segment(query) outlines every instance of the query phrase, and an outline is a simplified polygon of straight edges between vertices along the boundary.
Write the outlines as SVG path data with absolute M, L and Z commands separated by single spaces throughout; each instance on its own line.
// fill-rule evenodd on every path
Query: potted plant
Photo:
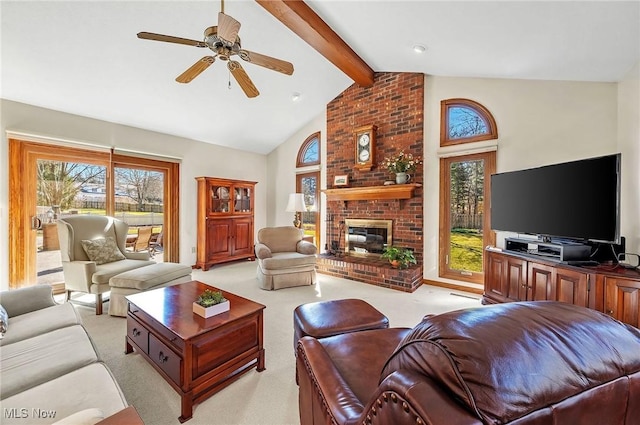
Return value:
M 401 184 L 408 183 L 411 177 L 409 173 L 415 172 L 417 165 L 422 163 L 421 158 L 410 153 L 406 154 L 403 150 L 397 154 L 390 157 L 386 157 L 380 164 L 382 168 L 386 168 L 391 174 L 395 174 L 396 178 L 396 183 Z
M 388 259 L 392 267 L 401 269 L 408 268 L 412 264 L 417 264 L 417 262 L 412 249 L 392 246 L 385 247 L 381 256 L 383 258 Z
M 193 304 L 193 312 L 205 318 L 228 311 L 230 308 L 230 304 L 220 291 L 213 291 L 208 289 L 201 293 L 197 300 Z

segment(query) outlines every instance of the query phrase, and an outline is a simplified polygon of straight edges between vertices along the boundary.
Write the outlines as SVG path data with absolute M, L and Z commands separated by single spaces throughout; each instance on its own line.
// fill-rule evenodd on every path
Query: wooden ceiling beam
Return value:
M 373 85 L 374 79 L 374 72 L 364 60 L 358 56 L 344 40 L 336 33 L 302 0 L 255 0 L 266 10 L 305 41 L 362 87 L 369 87 Z

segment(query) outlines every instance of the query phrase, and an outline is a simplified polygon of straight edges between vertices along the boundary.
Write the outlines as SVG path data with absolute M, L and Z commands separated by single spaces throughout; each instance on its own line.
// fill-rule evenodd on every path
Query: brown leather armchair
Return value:
M 297 344 L 297 371 L 299 378 L 299 401 L 301 424 L 470 425 L 493 424 L 542 425 L 546 424 L 615 425 L 636 425 L 640 414 L 640 330 L 624 324 L 596 311 L 564 303 L 543 301 L 502 304 L 426 317 L 414 329 L 392 328 L 355 332 L 319 339 L 305 336 Z

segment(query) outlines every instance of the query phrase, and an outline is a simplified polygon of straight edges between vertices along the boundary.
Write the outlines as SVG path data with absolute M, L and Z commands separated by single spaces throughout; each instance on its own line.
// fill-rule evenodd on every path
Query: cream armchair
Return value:
M 255 252 L 257 260 L 257 276 L 262 289 L 271 290 L 297 286 L 312 285 L 316 283 L 316 272 L 315 268 L 317 248 L 314 244 L 303 240 L 304 233 L 301 229 L 291 226 L 264 228 L 258 231 Z
M 77 215 L 58 220 L 58 231 L 67 301 L 73 291 L 95 294 L 96 298 L 96 315 L 102 314 L 102 294 L 110 290 L 109 279 L 114 276 L 123 272 L 152 264 L 148 252 L 141 252 L 133 253 L 125 251 L 125 247 L 128 225 L 122 221 L 111 217 L 92 215 Z

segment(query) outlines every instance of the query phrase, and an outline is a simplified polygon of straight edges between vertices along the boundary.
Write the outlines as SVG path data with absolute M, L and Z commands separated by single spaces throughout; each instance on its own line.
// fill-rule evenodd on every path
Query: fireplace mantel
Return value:
M 327 196 L 327 201 L 341 201 L 364 200 L 397 199 L 409 199 L 413 197 L 415 189 L 422 186 L 421 184 L 413 183 L 407 184 L 397 184 L 382 186 L 374 186 L 330 189 L 322 190 Z

